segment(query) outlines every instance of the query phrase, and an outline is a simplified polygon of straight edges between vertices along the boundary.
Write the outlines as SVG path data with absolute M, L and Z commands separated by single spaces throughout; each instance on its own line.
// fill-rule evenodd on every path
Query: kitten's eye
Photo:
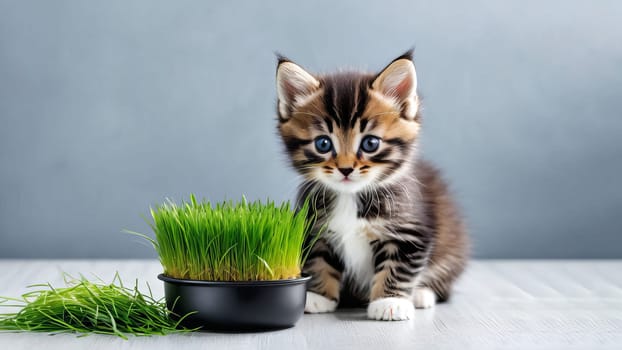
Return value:
M 325 153 L 329 152 L 332 148 L 332 143 L 329 137 L 327 136 L 320 136 L 315 139 L 315 146 L 318 152 L 321 153 Z
M 369 153 L 375 152 L 379 147 L 380 143 L 380 139 L 378 137 L 372 136 L 370 135 L 363 138 L 363 139 L 360 146 L 363 151 Z

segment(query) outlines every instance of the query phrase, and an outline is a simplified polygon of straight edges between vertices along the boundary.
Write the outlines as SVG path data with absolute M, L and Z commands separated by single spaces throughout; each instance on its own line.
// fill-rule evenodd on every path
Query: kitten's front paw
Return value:
M 367 311 L 368 318 L 378 320 L 386 320 L 390 321 L 395 320 L 406 320 L 414 318 L 414 304 L 409 300 L 404 298 L 392 297 L 388 297 L 375 300 L 369 304 Z
M 313 292 L 307 291 L 306 296 L 305 313 L 326 313 L 335 311 L 338 303 L 335 301 Z
M 436 296 L 433 290 L 429 288 L 425 287 L 423 288 L 419 288 L 415 289 L 414 294 L 414 304 L 416 308 L 426 309 L 434 307 L 436 303 Z

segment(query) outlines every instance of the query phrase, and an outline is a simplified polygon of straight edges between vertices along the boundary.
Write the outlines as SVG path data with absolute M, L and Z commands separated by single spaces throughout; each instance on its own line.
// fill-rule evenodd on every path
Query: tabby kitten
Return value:
M 303 271 L 312 277 L 308 287 L 305 311 L 309 313 L 333 312 L 339 303 L 368 302 L 367 316 L 372 319 L 393 320 L 412 319 L 415 308 L 428 308 L 449 298 L 452 284 L 464 269 L 467 253 L 467 236 L 454 204 L 438 170 L 419 158 L 417 152 L 420 127 L 420 99 L 417 94 L 417 80 L 411 50 L 392 62 L 378 74 L 342 73 L 320 76 L 312 75 L 296 64 L 283 57 L 279 57 L 277 76 L 279 131 L 292 165 L 305 179 L 299 189 L 298 204 L 309 200 L 315 220 L 313 235 L 324 229 L 312 249 Z

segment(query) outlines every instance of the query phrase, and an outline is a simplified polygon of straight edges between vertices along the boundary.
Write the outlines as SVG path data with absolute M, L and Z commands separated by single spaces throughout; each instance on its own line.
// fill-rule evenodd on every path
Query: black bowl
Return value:
M 306 299 L 306 284 L 310 277 L 306 276 L 296 279 L 269 281 L 250 281 L 238 282 L 204 281 L 177 279 L 160 274 L 158 278 L 164 282 L 167 308 L 174 313 L 173 317 L 177 319 L 191 312 L 197 311 L 182 320 L 181 325 L 190 328 L 199 328 L 207 330 L 246 331 L 253 331 L 288 328 L 293 326 L 299 320 L 303 313 Z

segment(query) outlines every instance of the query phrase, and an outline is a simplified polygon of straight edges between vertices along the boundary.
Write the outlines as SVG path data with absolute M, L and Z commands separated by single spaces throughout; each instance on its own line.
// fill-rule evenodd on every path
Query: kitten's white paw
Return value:
M 433 290 L 427 287 L 422 288 L 416 288 L 414 292 L 414 306 L 417 308 L 426 309 L 435 306 L 436 302 L 436 296 Z
M 406 298 L 391 297 L 385 298 L 378 299 L 369 304 L 367 311 L 368 318 L 378 320 L 406 320 L 414 318 L 414 306 L 412 302 Z
M 338 303 L 335 301 L 313 292 L 307 291 L 306 296 L 305 313 L 326 313 L 335 311 Z

